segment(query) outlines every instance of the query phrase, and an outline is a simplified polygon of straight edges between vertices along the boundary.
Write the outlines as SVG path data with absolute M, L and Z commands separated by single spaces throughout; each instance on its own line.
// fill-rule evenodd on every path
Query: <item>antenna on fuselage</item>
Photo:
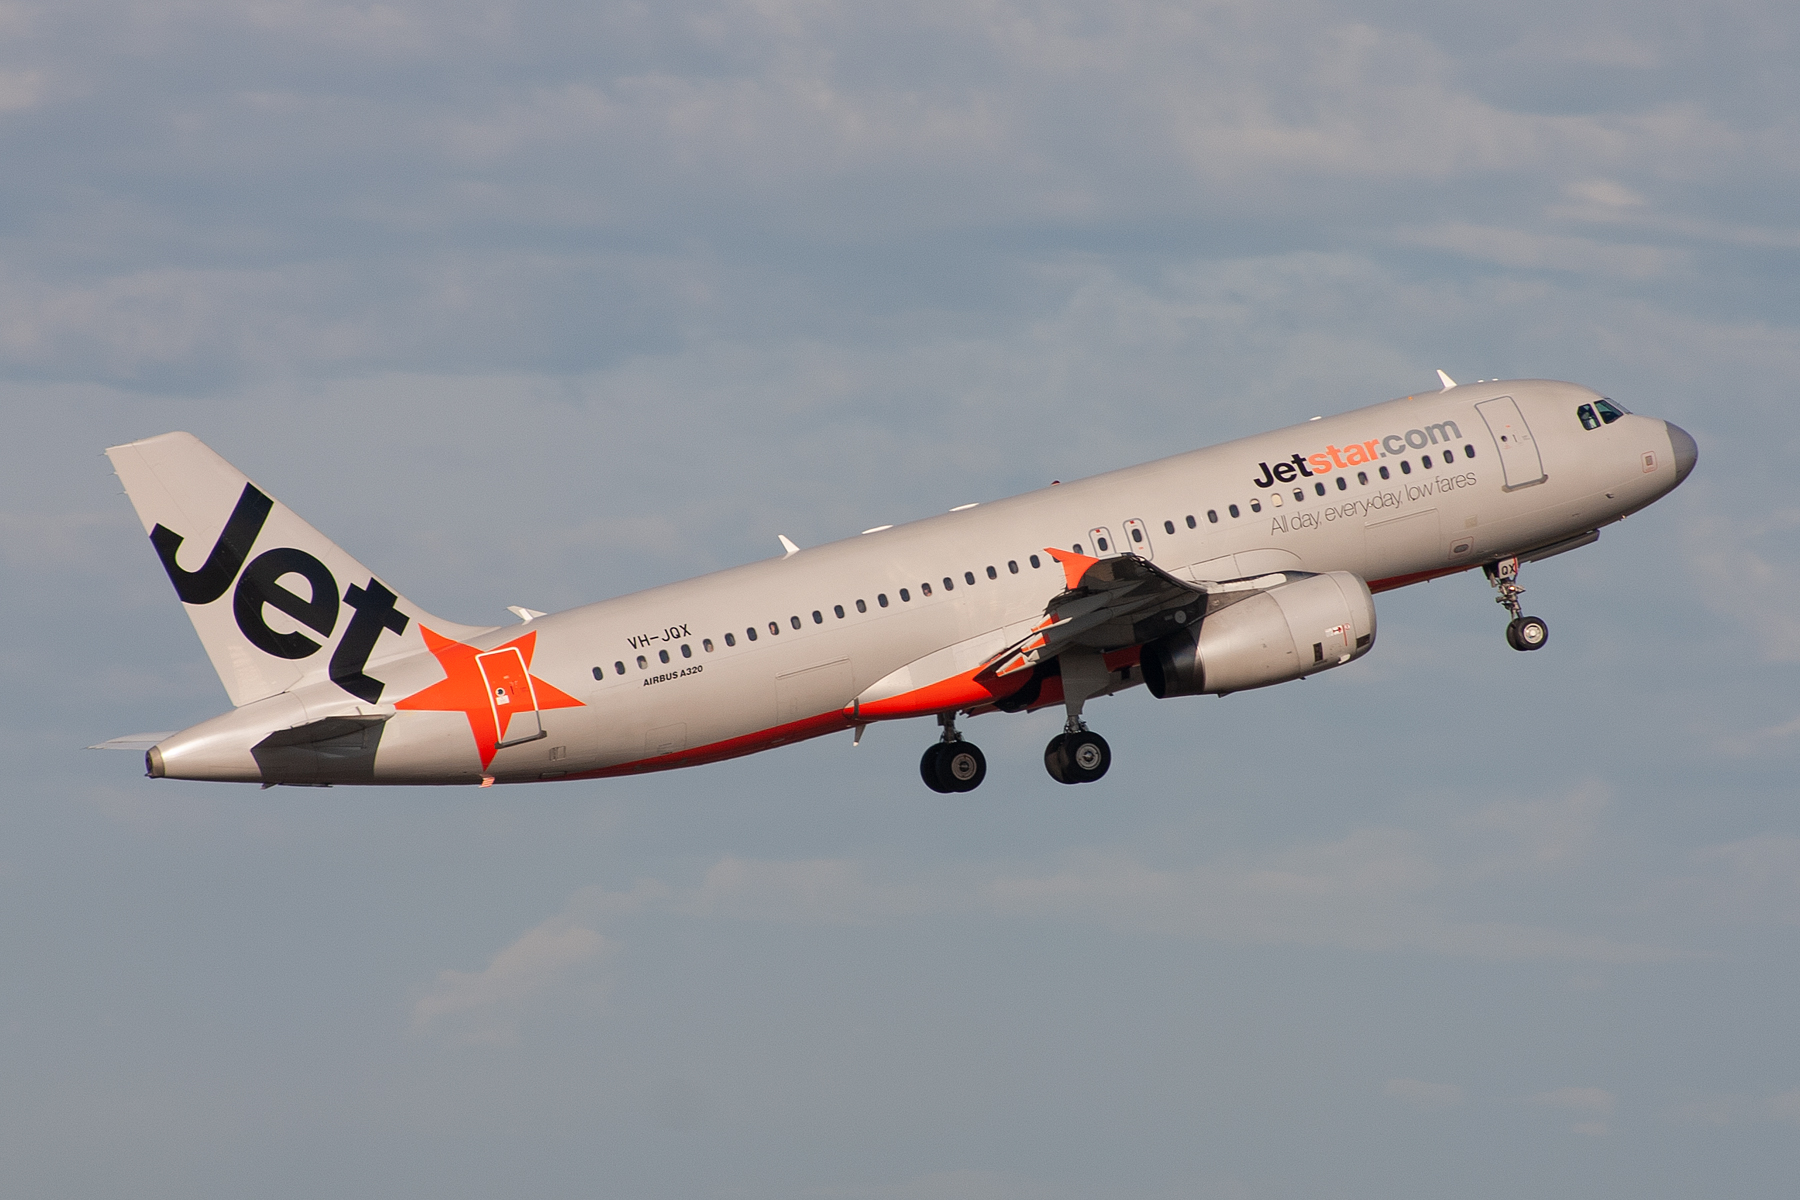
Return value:
M 787 537 L 778 533 L 778 539 L 784 550 L 784 557 L 792 555 L 799 552 L 800 548 Z
M 1437 369 L 1437 374 L 1443 385 L 1441 391 L 1446 392 L 1458 386 L 1456 382 L 1441 369 Z

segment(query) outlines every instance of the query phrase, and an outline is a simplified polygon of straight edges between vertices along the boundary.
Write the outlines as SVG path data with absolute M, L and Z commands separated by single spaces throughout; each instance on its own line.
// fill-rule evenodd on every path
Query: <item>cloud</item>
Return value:
M 448 969 L 439 973 L 435 987 L 412 1005 L 411 1032 L 421 1035 L 450 1031 L 457 1041 L 507 1046 L 519 1042 L 518 1016 L 527 1003 L 567 980 L 577 969 L 594 964 L 617 948 L 615 943 L 591 929 L 572 923 L 567 916 L 558 916 L 532 929 L 496 954 L 484 970 L 472 974 Z
M 1778 1094 L 1768 1100 L 1768 1111 L 1771 1117 L 1777 1121 L 1800 1126 L 1800 1088 Z
M 862 864 L 843 860 L 758 861 L 727 856 L 708 869 L 700 886 L 679 905 L 693 915 L 804 924 L 862 924 L 875 920 L 923 914 L 939 906 L 928 889 L 916 886 L 892 886 L 870 881 Z
M 1616 277 L 1631 280 L 1649 280 L 1669 273 L 1682 265 L 1685 257 L 1681 251 L 1644 244 L 1625 244 L 1534 232 L 1513 228 L 1453 222 L 1400 232 L 1397 239 L 1403 243 L 1448 251 L 1471 259 L 1511 268 L 1560 271 Z
M 1602 815 L 1611 803 L 1612 789 L 1600 781 L 1589 781 L 1562 793 L 1531 799 L 1500 801 L 1487 805 L 1461 823 L 1464 830 L 1483 844 L 1477 869 L 1482 874 L 1555 869 L 1576 862 L 1594 843 Z M 1493 849 L 1493 834 L 1508 835 L 1516 845 L 1505 850 Z
M 1605 1118 L 1613 1112 L 1616 1102 L 1615 1095 L 1601 1088 L 1574 1086 L 1561 1088 L 1535 1095 L 1531 1099 L 1533 1103 L 1572 1112 L 1594 1114 L 1600 1119 L 1579 1120 L 1569 1126 L 1573 1132 L 1586 1136 L 1604 1136 L 1610 1132 L 1609 1122 Z
M 1540 1093 L 1531 1097 L 1532 1102 L 1541 1105 L 1574 1111 L 1609 1114 L 1613 1111 L 1617 1099 L 1612 1093 L 1600 1088 L 1571 1086 Z
M 1692 574 L 1692 592 L 1713 612 L 1741 627 L 1752 638 L 1758 652 L 1769 661 L 1784 663 L 1800 662 L 1800 612 L 1793 603 L 1793 596 L 1800 593 L 1800 571 L 1790 549 L 1794 532 L 1800 529 L 1800 509 L 1784 507 L 1729 514 L 1718 510 L 1687 520 L 1682 531 L 1683 548 Z
M 1397 1078 L 1388 1080 L 1383 1089 L 1383 1094 L 1422 1109 L 1433 1110 L 1444 1109 L 1461 1105 L 1465 1098 L 1463 1089 L 1455 1085 L 1435 1083 L 1405 1078 Z

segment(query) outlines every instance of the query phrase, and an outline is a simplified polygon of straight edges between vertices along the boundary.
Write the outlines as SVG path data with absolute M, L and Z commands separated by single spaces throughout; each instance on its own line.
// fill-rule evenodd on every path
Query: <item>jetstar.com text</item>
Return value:
M 1287 460 L 1272 465 L 1266 461 L 1260 463 L 1261 476 L 1253 480 L 1254 487 L 1267 488 L 1291 482 L 1300 477 L 1310 477 L 1373 462 L 1380 458 L 1402 455 L 1410 450 L 1424 450 L 1442 442 L 1448 445 L 1463 438 L 1455 421 L 1442 421 L 1425 427 L 1345 446 L 1328 445 L 1324 451 L 1305 454 L 1295 453 Z

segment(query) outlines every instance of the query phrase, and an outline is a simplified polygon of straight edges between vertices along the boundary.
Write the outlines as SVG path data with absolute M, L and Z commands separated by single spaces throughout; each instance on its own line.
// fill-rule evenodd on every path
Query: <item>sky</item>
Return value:
M 29 1197 L 546 1197 L 894 1200 L 1789 1197 L 1800 1166 L 1800 692 L 1800 502 L 1777 483 L 1800 453 L 1800 9 L 1771 0 L 1515 3 L 684 3 L 0 0 L 0 719 L 12 764 L 0 811 L 0 1192 Z M 522 789 L 261 789 L 144 779 L 136 756 L 83 749 L 108 737 L 195 724 L 229 705 L 100 451 L 173 428 L 192 431 L 426 609 L 474 625 L 600 599 L 836 538 L 1433 387 L 1439 367 L 1456 377 L 1574 379 L 1694 434 L 1700 466 L 1678 492 L 1522 579 L 1553 634 L 1542 653 L 1515 654 L 1478 575 L 1382 594 L 1377 649 L 1347 669 L 1255 693 L 1157 702 L 1139 689 L 1088 707 L 1116 758 L 1102 784 L 1060 788 L 1040 768 L 1058 712 L 969 722 L 991 765 L 978 793 L 939 797 L 917 780 L 928 723 L 891 724 L 682 773 Z

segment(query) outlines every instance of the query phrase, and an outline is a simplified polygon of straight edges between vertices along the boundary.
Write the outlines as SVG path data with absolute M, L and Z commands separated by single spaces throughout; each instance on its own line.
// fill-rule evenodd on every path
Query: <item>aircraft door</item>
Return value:
M 496 749 L 540 739 L 547 735 L 542 725 L 533 683 L 522 654 L 516 646 L 476 655 L 476 661 L 485 683 L 496 732 Z
M 1121 550 L 1114 543 L 1109 529 L 1105 527 L 1097 527 L 1089 531 L 1089 540 L 1091 544 L 1093 557 L 1105 557 L 1115 555 Z
M 1144 521 L 1134 518 L 1125 521 L 1123 526 L 1129 540 L 1121 549 L 1148 559 L 1154 559 L 1153 547 Z
M 1487 425 L 1494 439 L 1501 461 L 1504 479 L 1504 490 L 1509 491 L 1541 483 L 1547 478 L 1536 443 L 1514 399 L 1508 395 L 1477 403 L 1475 407 Z

